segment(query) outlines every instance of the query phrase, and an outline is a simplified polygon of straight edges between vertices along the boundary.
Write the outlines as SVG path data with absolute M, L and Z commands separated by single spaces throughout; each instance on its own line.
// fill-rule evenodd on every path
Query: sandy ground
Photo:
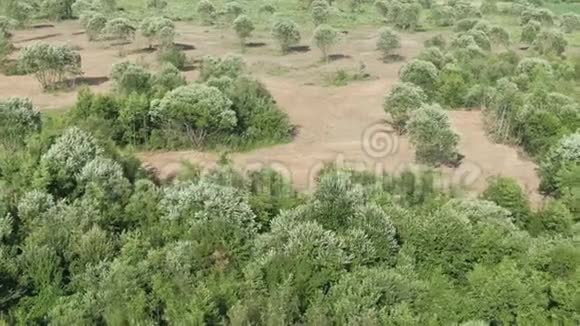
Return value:
M 337 59 L 327 64 L 320 64 L 318 49 L 301 50 L 282 57 L 267 33 L 259 33 L 250 40 L 254 45 L 243 55 L 250 71 L 262 81 L 272 93 L 281 108 L 287 112 L 299 131 L 293 142 L 243 153 L 231 153 L 230 157 L 241 170 L 250 170 L 268 166 L 282 172 L 301 190 L 312 189 L 314 177 L 324 164 L 330 162 L 355 168 L 397 173 L 407 169 L 420 169 L 414 162 L 413 151 L 406 137 L 395 135 L 384 122 L 385 115 L 382 106 L 384 97 L 398 80 L 398 72 L 404 61 L 385 63 L 380 60 L 376 47 L 376 31 L 372 29 L 361 29 L 344 34 L 342 42 L 332 51 Z M 76 88 L 56 93 L 43 93 L 32 76 L 0 76 L 0 98 L 11 96 L 28 96 L 42 110 L 64 108 L 74 104 L 78 87 L 88 83 L 96 92 L 111 90 L 111 82 L 107 79 L 112 63 L 128 60 L 138 61 L 155 68 L 155 54 L 141 50 L 147 45 L 142 39 L 124 48 L 130 54 L 125 58 L 118 56 L 119 48 L 105 43 L 89 43 L 76 22 L 66 22 L 50 28 L 34 29 L 17 32 L 14 39 L 17 48 L 38 41 L 70 44 L 80 49 L 83 60 L 84 79 L 78 80 Z M 462 165 L 456 169 L 442 168 L 440 181 L 446 185 L 463 186 L 478 192 L 485 188 L 487 178 L 496 175 L 514 177 L 537 202 L 540 198 L 536 191 L 539 183 L 534 163 L 519 156 L 515 148 L 493 143 L 486 137 L 480 111 L 449 111 L 452 124 L 461 137 L 459 149 L 465 157 Z M 189 46 L 186 54 L 194 61 L 205 55 L 223 55 L 233 52 L 239 53 L 238 42 L 233 33 L 179 23 L 177 43 Z M 214 167 L 218 154 L 192 151 L 140 153 L 139 157 L 149 166 L 156 168 L 162 176 L 171 176 L 179 171 L 182 161 L 194 162 L 205 168 Z M 323 85 L 325 76 L 339 69 L 356 69 L 362 64 L 373 77 L 371 80 L 354 82 L 344 87 L 328 87 Z M 412 58 L 420 52 L 429 33 L 402 34 L 402 48 L 397 52 L 405 58 Z M 198 76 L 194 66 L 185 73 L 190 81 Z M 303 35 L 303 45 L 308 45 L 310 36 Z

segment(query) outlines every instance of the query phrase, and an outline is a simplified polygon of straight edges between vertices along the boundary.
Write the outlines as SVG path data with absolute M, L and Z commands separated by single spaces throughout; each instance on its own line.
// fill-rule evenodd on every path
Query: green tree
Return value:
M 85 27 L 87 35 L 90 41 L 93 41 L 97 39 L 101 34 L 107 23 L 107 19 L 104 15 L 99 13 L 94 13 L 88 21 Z
M 522 29 L 520 40 L 525 43 L 530 44 L 534 43 L 535 40 L 537 36 L 541 29 L 541 25 L 542 24 L 537 21 L 533 20 L 531 20 L 524 25 Z
M 112 65 L 111 78 L 114 81 L 116 90 L 121 93 L 128 94 L 133 92 L 146 94 L 150 91 L 152 87 L 153 75 L 142 66 L 131 62 L 123 62 Z
M 377 47 L 382 53 L 383 60 L 385 60 L 391 55 L 393 50 L 400 48 L 401 44 L 400 43 L 400 38 L 398 34 L 394 32 L 390 27 L 384 27 L 379 30 L 379 38 L 377 42 Z
M 24 48 L 21 52 L 18 61 L 20 67 L 28 74 L 34 74 L 35 78 L 39 81 L 43 89 L 47 90 L 56 87 L 61 83 L 65 81 L 67 77 L 81 74 L 81 55 L 68 46 L 64 45 L 54 45 L 46 43 L 35 43 Z
M 298 27 L 293 21 L 286 19 L 278 19 L 274 24 L 272 29 L 272 33 L 273 37 L 277 40 L 280 46 L 282 53 L 285 54 L 289 51 L 291 46 L 296 44 L 300 41 L 301 37 L 299 32 Z
M 201 0 L 198 4 L 197 8 L 197 12 L 201 19 L 204 25 L 212 25 L 214 22 L 215 17 L 216 13 L 216 9 L 212 2 L 208 0 Z
M 385 99 L 383 106 L 385 112 L 391 116 L 392 124 L 396 130 L 402 133 L 406 131 L 406 125 L 413 111 L 421 108 L 427 102 L 427 97 L 421 88 L 411 83 L 404 83 L 406 82 L 395 85 Z
M 451 128 L 450 122 L 446 112 L 442 110 L 440 106 L 436 105 L 425 105 L 418 110 L 414 111 L 407 124 L 407 128 L 410 136 L 410 141 L 415 147 L 415 152 L 416 160 L 420 162 L 436 166 L 442 164 L 452 164 L 456 163 L 458 159 L 457 146 L 459 138 Z
M 522 228 L 528 226 L 530 215 L 530 209 L 528 200 L 526 195 L 516 181 L 512 179 L 504 177 L 496 177 L 491 179 L 490 179 L 486 189 L 482 194 L 482 198 L 495 203 L 498 205 L 507 209 L 511 212 L 514 224 Z
M 580 15 L 578 14 L 571 13 L 567 13 L 562 15 L 561 15 L 560 19 L 561 23 L 561 27 L 564 31 L 566 33 L 571 33 L 575 31 L 580 30 Z
M 246 45 L 246 40 L 251 34 L 255 28 L 250 18 L 245 15 L 240 15 L 234 20 L 233 25 L 234 29 L 240 40 L 241 44 L 242 51 L 245 51 Z
M 399 74 L 402 82 L 409 82 L 414 84 L 422 88 L 425 93 L 429 96 L 433 96 L 435 91 L 435 86 L 436 86 L 439 73 L 436 67 L 433 63 L 421 60 L 414 59 L 401 68 Z
M 6 147 L 15 149 L 23 144 L 27 136 L 36 132 L 40 131 L 42 124 L 40 114 L 29 99 L 25 98 L 10 98 L 4 101 L 0 101 L 0 144 Z
M 166 94 L 163 99 L 154 105 L 155 116 L 164 124 L 169 128 L 176 128 L 181 131 L 189 137 L 193 145 L 199 147 L 203 145 L 207 137 L 213 133 L 231 130 L 236 126 L 237 120 L 235 112 L 231 110 L 231 101 L 220 92 L 217 88 L 199 84 L 194 84 L 180 87 Z
M 554 54 L 560 56 L 563 54 L 568 43 L 563 33 L 557 30 L 541 30 L 537 35 L 533 42 L 533 46 L 536 51 L 542 55 L 547 55 Z
M 327 23 L 330 13 L 331 8 L 327 0 L 316 0 L 312 2 L 310 11 L 315 26 Z
M 557 177 L 558 173 L 563 167 L 580 162 L 580 133 L 575 133 L 562 138 L 558 143 L 553 145 L 541 162 L 539 171 L 541 179 L 540 190 L 547 193 L 557 193 L 559 189 L 558 189 L 556 176 Z
M 141 23 L 139 28 L 142 35 L 148 40 L 149 44 L 149 48 L 153 48 L 153 44 L 156 40 L 161 46 L 165 47 L 169 46 L 173 44 L 173 37 L 175 32 L 175 26 L 172 20 L 166 18 L 160 17 L 149 17 L 144 19 Z
M 313 39 L 316 46 L 321 50 L 322 54 L 322 60 L 328 62 L 328 53 L 332 46 L 338 42 L 339 38 L 339 34 L 337 30 L 332 27 L 328 25 L 320 25 L 314 30 Z

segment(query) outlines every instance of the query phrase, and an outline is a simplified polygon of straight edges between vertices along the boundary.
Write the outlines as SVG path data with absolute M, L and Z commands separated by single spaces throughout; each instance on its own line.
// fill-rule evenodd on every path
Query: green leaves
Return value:
M 25 47 L 21 52 L 18 63 L 25 72 L 30 74 L 34 74 L 44 90 L 59 86 L 58 84 L 64 82 L 68 76 L 75 76 L 81 74 L 81 57 L 79 53 L 75 51 L 70 47 L 65 45 L 56 45 L 45 43 L 36 43 Z

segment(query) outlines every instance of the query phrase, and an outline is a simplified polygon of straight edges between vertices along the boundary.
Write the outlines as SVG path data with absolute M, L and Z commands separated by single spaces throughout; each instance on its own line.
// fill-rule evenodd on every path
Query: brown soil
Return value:
M 269 89 L 282 109 L 287 111 L 291 119 L 299 128 L 298 134 L 292 143 L 233 154 L 229 156 L 242 171 L 268 166 L 283 173 L 301 190 L 312 188 L 314 177 L 326 162 L 334 162 L 352 167 L 397 173 L 405 169 L 420 169 L 414 163 L 413 151 L 406 137 L 396 135 L 384 123 L 385 114 L 382 109 L 383 98 L 398 79 L 398 72 L 404 61 L 384 63 L 376 49 L 376 31 L 372 29 L 359 29 L 348 33 L 332 53 L 334 59 L 327 64 L 321 64 L 319 51 L 315 49 L 296 51 L 282 57 L 267 32 L 257 34 L 248 43 L 260 45 L 248 47 L 243 56 L 249 68 Z M 456 169 L 441 168 L 441 181 L 446 185 L 460 185 L 480 191 L 485 187 L 487 177 L 497 175 L 515 177 L 535 200 L 540 198 L 536 191 L 539 182 L 534 163 L 519 157 L 516 149 L 491 142 L 486 136 L 482 124 L 481 113 L 476 111 L 455 111 L 449 113 L 454 127 L 461 136 L 460 151 L 465 157 L 462 165 Z M 16 32 L 14 39 L 19 48 L 43 38 L 45 42 L 68 43 L 81 49 L 85 74 L 78 84 L 90 85 L 92 89 L 101 92 L 110 90 L 112 84 L 107 78 L 113 63 L 129 60 L 138 61 L 155 67 L 155 53 L 139 50 L 148 47 L 145 41 L 138 41 L 124 47 L 125 52 L 130 54 L 124 58 L 118 56 L 119 48 L 106 43 L 89 43 L 76 22 L 65 22 L 52 27 Z M 231 32 L 193 26 L 179 22 L 177 42 L 194 62 L 204 55 L 223 55 L 233 52 L 239 53 L 239 42 Z M 55 93 L 43 93 L 32 76 L 0 76 L 0 97 L 17 96 L 30 97 L 41 110 L 46 110 L 71 106 L 76 100 L 76 89 Z M 140 157 L 147 165 L 157 168 L 162 177 L 178 173 L 183 160 L 197 163 L 206 168 L 215 166 L 218 154 L 192 151 L 141 153 Z M 362 64 L 375 79 L 355 82 L 343 87 L 330 87 L 322 86 L 327 75 L 339 69 L 358 69 Z M 402 48 L 396 53 L 404 58 L 411 58 L 421 52 L 423 40 L 432 34 L 426 33 L 402 35 Z M 194 80 L 198 73 L 194 65 L 184 72 L 189 80 Z M 306 41 L 299 49 L 307 49 Z

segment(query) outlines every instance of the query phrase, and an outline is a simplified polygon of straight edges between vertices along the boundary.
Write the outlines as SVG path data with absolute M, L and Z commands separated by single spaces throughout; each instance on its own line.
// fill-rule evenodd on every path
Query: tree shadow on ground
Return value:
M 310 46 L 304 45 L 301 45 L 297 46 L 292 46 L 288 48 L 288 52 L 291 53 L 305 53 L 310 51 L 311 50 Z

